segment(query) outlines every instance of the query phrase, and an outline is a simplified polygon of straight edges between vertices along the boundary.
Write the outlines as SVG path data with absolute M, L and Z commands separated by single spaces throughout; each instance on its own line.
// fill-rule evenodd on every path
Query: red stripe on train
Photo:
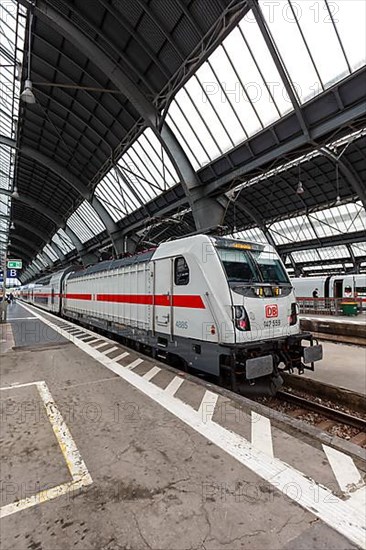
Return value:
M 123 303 L 147 305 L 153 305 L 153 295 L 111 294 L 96 294 L 96 300 L 98 301 L 118 303 Z M 206 309 L 202 299 L 199 295 L 174 295 L 173 300 L 172 307 L 183 307 L 197 309 Z M 54 298 L 60 296 L 67 299 L 74 300 L 92 300 L 92 294 L 72 293 L 68 293 L 64 295 L 54 294 Z M 166 295 L 155 295 L 155 305 L 170 307 L 170 297 Z M 35 297 L 48 297 L 53 295 L 50 293 L 38 293 L 33 296 Z
M 153 305 L 153 298 L 155 305 L 170 307 L 170 297 L 166 295 L 155 295 L 155 298 L 151 295 L 114 294 L 97 294 L 97 301 L 120 303 L 138 304 L 149 305 Z M 199 295 L 177 295 L 172 297 L 172 307 L 182 307 L 198 309 L 206 309 L 202 299 Z
M 67 299 L 84 300 L 92 300 L 92 294 L 71 293 L 70 293 L 66 293 L 68 294 L 62 296 L 62 297 Z

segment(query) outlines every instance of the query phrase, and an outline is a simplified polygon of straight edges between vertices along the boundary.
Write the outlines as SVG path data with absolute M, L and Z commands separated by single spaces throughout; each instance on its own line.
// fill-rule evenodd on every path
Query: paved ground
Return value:
M 316 363 L 314 372 L 310 371 L 306 371 L 304 375 L 319 381 L 366 395 L 366 348 L 364 347 L 345 344 L 340 344 L 322 341 L 323 351 L 323 360 Z
M 212 385 L 203 385 L 187 379 L 107 339 L 34 309 L 17 304 L 9 308 L 9 326 L 2 335 L 1 376 L 1 550 L 122 549 L 139 550 L 269 548 L 274 549 L 350 549 L 366 545 L 364 503 L 365 493 L 364 462 L 359 452 L 351 456 L 330 439 L 327 445 L 276 420 L 262 406 L 255 411 L 245 399 L 240 407 L 233 399 L 218 394 Z M 34 312 L 45 320 L 34 319 Z
M 335 316 L 317 315 L 313 314 L 302 314 L 298 317 L 301 319 L 313 319 L 318 321 L 322 321 L 332 323 L 343 323 L 359 325 L 366 325 L 366 312 L 362 312 L 355 316 L 347 316 L 343 315 Z

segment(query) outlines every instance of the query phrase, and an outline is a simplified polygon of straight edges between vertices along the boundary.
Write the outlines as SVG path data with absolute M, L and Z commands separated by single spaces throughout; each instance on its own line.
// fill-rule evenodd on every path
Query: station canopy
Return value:
M 0 0 L 1 119 L 0 128 L 0 248 L 2 256 L 21 257 L 25 266 L 20 278 L 25 281 L 73 262 L 91 262 L 154 246 L 168 239 L 208 230 L 245 239 L 266 241 L 275 246 L 292 274 L 366 270 L 366 135 L 365 2 L 349 0 L 309 2 L 248 0 L 45 0 Z

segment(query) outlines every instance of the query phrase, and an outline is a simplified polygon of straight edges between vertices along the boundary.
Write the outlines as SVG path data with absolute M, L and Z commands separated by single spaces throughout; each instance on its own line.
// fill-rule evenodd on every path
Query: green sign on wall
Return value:
M 7 265 L 8 269 L 22 269 L 22 260 L 20 259 L 11 259 L 7 261 Z

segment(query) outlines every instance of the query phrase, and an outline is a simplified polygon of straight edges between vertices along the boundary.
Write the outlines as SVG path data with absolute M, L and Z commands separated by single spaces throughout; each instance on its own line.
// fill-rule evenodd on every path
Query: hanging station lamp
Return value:
M 298 183 L 296 191 L 297 194 L 300 195 L 304 193 L 304 188 L 300 178 L 301 172 L 300 161 L 299 164 L 298 169 L 299 167 L 298 174 Z
M 20 95 L 20 99 L 24 102 L 28 104 L 36 104 L 36 99 L 33 90 L 32 82 L 30 78 L 31 51 L 31 35 L 33 18 L 33 14 L 34 13 L 30 12 L 29 26 L 28 33 L 28 48 L 27 71 L 27 77 L 25 81 L 24 88 Z

